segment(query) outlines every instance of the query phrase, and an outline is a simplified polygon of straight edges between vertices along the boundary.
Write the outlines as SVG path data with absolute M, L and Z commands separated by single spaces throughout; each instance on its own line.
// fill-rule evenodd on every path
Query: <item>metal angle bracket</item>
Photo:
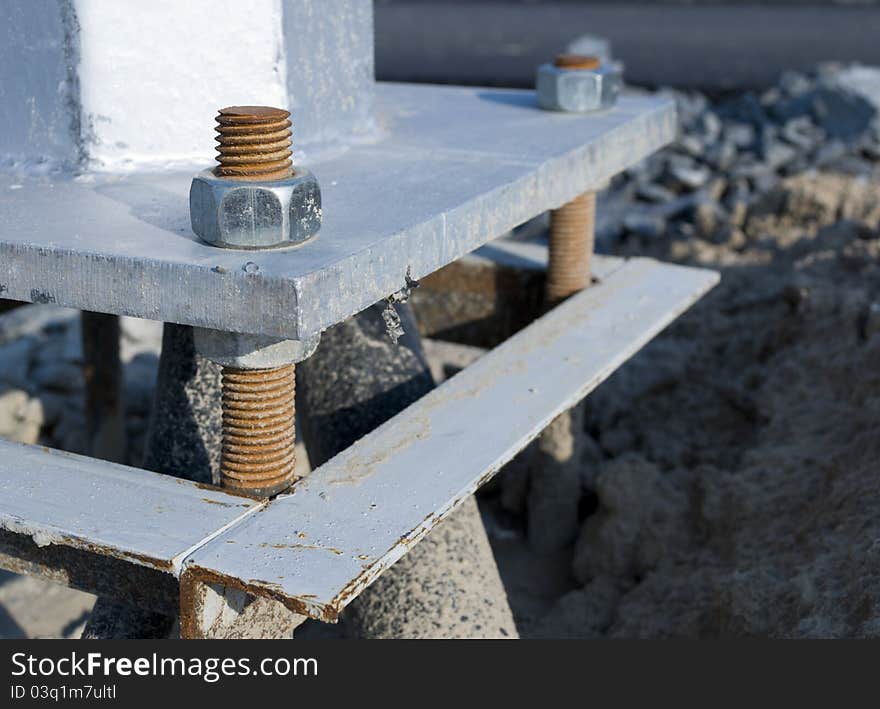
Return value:
M 301 615 L 333 622 L 344 607 L 535 437 L 556 416 L 579 401 L 717 282 L 716 272 L 637 259 L 597 258 L 601 282 L 555 308 L 306 477 L 293 492 L 261 503 L 206 486 L 124 466 L 38 447 L 0 441 L 0 565 L 92 591 L 108 593 L 167 612 L 178 581 L 186 636 L 211 636 L 223 625 L 222 603 L 237 595 L 229 589 L 285 606 Z M 111 566 L 82 571 L 100 557 L 112 561 Z M 137 582 L 159 589 L 151 596 L 138 591 Z M 138 572 L 120 573 L 120 564 Z

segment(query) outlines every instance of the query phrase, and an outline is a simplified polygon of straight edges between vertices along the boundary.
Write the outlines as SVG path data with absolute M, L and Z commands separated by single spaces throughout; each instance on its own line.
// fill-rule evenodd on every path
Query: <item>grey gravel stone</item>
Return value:
M 59 360 L 53 360 L 38 364 L 31 372 L 31 377 L 34 384 L 41 388 L 67 392 L 83 390 L 84 384 L 81 366 L 67 361 Z
M 754 127 L 746 123 L 732 122 L 725 125 L 724 132 L 725 139 L 731 142 L 734 147 L 740 149 L 747 149 L 753 146 L 756 138 L 756 133 Z
M 623 221 L 624 228 L 629 232 L 645 238 L 652 239 L 658 238 L 664 234 L 666 226 L 666 221 L 660 214 L 646 212 L 634 212 L 627 214 Z
M 639 198 L 649 202 L 660 203 L 668 202 L 675 199 L 675 193 L 659 184 L 651 182 L 639 184 L 636 193 Z
M 746 92 L 728 101 L 724 102 L 719 109 L 723 116 L 739 122 L 757 127 L 766 123 L 767 119 L 767 115 L 758 97 L 752 92 Z
M 746 218 L 750 201 L 750 192 L 747 181 L 742 179 L 734 182 L 728 189 L 725 200 L 725 204 L 730 215 L 730 221 L 733 226 L 742 226 Z
M 827 166 L 846 155 L 847 151 L 846 145 L 841 140 L 832 140 L 822 145 L 815 154 L 813 161 L 817 167 L 823 167 Z
M 811 88 L 812 84 L 811 80 L 803 73 L 791 71 L 787 71 L 781 75 L 778 83 L 781 90 L 789 96 L 794 97 L 806 92 Z
M 51 305 L 32 304 L 23 306 L 3 314 L 0 318 L 0 344 L 6 343 L 21 337 L 42 335 L 46 331 L 63 332 L 64 328 L 77 322 L 79 318 L 79 311 Z
M 811 97 L 811 106 L 813 115 L 816 121 L 830 137 L 850 141 L 861 135 L 873 122 L 877 114 L 877 109 L 859 95 L 842 90 L 835 87 L 821 87 Z
M 727 214 L 723 207 L 717 202 L 711 199 L 707 199 L 700 202 L 696 207 L 694 211 L 694 219 L 698 234 L 705 239 L 711 239 L 716 233 L 727 221 Z
M 698 189 L 706 184 L 712 174 L 708 168 L 696 165 L 689 165 L 682 163 L 675 163 L 670 165 L 669 169 L 669 173 L 672 179 L 679 184 L 687 189 L 694 190 Z
M 705 147 L 704 143 L 696 134 L 685 134 L 678 139 L 674 146 L 692 157 L 699 157 L 704 153 Z
M 705 143 L 713 143 L 717 141 L 721 135 L 723 127 L 723 123 L 716 113 L 710 110 L 703 113 L 700 119 L 699 127 L 701 131 L 702 136 Z
M 786 140 L 791 144 L 803 150 L 811 151 L 824 137 L 824 132 L 816 126 L 812 122 L 808 117 L 803 116 L 786 121 L 781 130 L 781 137 Z
M 30 362 L 35 343 L 32 337 L 22 337 L 0 346 L 0 382 L 16 388 L 25 389 L 30 387 L 29 376 Z
M 782 142 L 774 141 L 764 148 L 763 155 L 764 161 L 772 169 L 776 170 L 786 165 L 798 156 L 798 152 L 792 147 Z
M 735 161 L 737 156 L 737 149 L 735 144 L 730 140 L 725 139 L 714 144 L 706 151 L 705 158 L 706 162 L 716 170 L 723 171 L 728 171 Z

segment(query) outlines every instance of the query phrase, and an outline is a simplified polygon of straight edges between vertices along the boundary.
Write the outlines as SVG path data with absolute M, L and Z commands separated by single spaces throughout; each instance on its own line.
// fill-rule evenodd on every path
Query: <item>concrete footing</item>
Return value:
M 451 638 L 518 637 L 505 593 L 476 504 L 473 498 L 431 533 L 365 591 L 345 611 L 342 618 L 349 635 L 362 638 Z M 298 386 L 306 445 L 313 464 L 320 464 L 425 394 L 434 387 L 408 305 L 398 306 L 406 335 L 394 346 L 385 332 L 381 303 L 324 333 L 318 352 L 298 367 Z

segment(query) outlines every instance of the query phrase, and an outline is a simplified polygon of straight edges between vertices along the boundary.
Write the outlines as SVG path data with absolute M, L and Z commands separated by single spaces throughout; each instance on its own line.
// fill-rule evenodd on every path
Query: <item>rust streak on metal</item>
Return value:
M 252 595 L 278 601 L 292 612 L 330 623 L 338 622 L 338 611 L 334 608 L 323 606 L 316 606 L 308 601 L 315 597 L 308 594 L 301 596 L 291 596 L 281 591 L 277 585 L 270 582 L 254 579 L 247 582 L 195 566 L 188 566 L 180 577 L 180 619 L 181 637 L 192 639 L 201 637 L 197 614 L 201 612 L 199 584 L 213 584 L 234 588 Z
M 55 544 L 71 547 L 102 556 L 112 557 L 124 561 L 129 561 L 144 566 L 171 573 L 174 569 L 172 561 L 148 556 L 131 552 L 122 551 L 68 536 L 61 536 Z
M 196 482 L 181 478 L 174 478 L 175 482 L 181 485 L 191 485 L 201 490 L 220 493 L 231 496 L 249 500 L 254 500 L 253 496 L 245 492 L 232 489 L 226 489 L 219 486 L 207 483 Z M 243 501 L 237 505 L 244 508 L 250 508 L 251 505 Z M 233 503 L 224 503 L 228 505 Z
M 334 547 L 326 547 L 318 545 L 298 544 L 275 544 L 263 543 L 259 545 L 266 548 L 299 550 L 304 549 L 326 551 L 336 555 L 342 555 L 346 552 Z

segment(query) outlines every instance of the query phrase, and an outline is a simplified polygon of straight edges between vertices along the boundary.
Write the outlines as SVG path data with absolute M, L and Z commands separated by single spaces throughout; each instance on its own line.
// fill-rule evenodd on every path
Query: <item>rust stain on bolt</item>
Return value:
M 289 364 L 278 368 L 251 370 L 226 367 L 222 368 L 222 416 L 223 438 L 221 464 L 222 483 L 225 488 L 256 497 L 269 497 L 285 490 L 294 482 L 295 452 L 295 365 Z M 263 106 L 233 106 L 220 109 L 216 118 L 218 164 L 214 174 L 225 179 L 265 182 L 287 178 L 292 174 L 290 115 L 287 110 Z M 244 267 L 245 273 L 254 274 L 260 269 L 249 261 Z
M 274 369 L 246 370 L 225 367 L 222 371 L 223 442 L 222 447 L 221 472 L 224 487 L 263 497 L 274 495 L 290 486 L 294 480 L 295 452 L 295 365 L 291 364 Z
M 594 70 L 600 68 L 601 62 L 597 57 L 593 56 L 574 54 L 559 54 L 555 59 L 554 64 L 557 68 L 577 70 Z
M 587 287 L 591 281 L 591 264 L 594 241 L 595 209 L 596 199 L 595 193 L 585 193 L 562 207 L 551 212 L 551 222 L 549 246 L 549 258 L 546 287 L 546 297 L 548 304 L 553 305 Z
M 553 305 L 587 287 L 591 281 L 591 264 L 594 241 L 596 193 L 586 193 L 557 209 L 552 211 L 549 244 L 549 258 L 546 287 L 546 300 L 548 305 Z M 594 56 L 574 54 L 561 54 L 556 56 L 554 64 L 557 68 L 569 70 L 595 70 L 601 67 L 601 60 Z
M 219 109 L 216 130 L 218 134 L 217 160 L 219 164 L 215 169 L 215 176 L 236 180 L 277 180 L 290 176 L 292 168 L 291 136 L 289 112 L 283 109 L 261 106 L 235 106 Z

